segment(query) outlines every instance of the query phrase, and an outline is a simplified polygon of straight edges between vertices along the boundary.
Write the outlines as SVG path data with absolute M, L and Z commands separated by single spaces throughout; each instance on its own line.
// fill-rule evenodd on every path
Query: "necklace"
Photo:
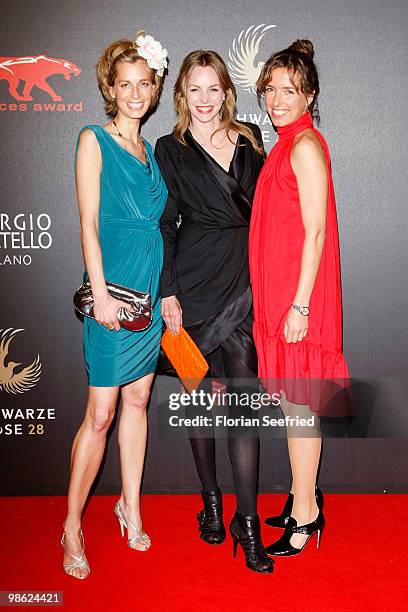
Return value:
M 146 147 L 143 138 L 142 139 L 139 135 L 139 144 L 141 144 L 142 149 L 145 160 L 144 164 L 148 167 L 150 165 L 148 157 L 146 151 Z M 112 123 L 115 127 L 117 131 L 120 138 L 125 138 L 121 132 L 120 131 L 114 119 L 112 119 Z M 125 147 L 128 151 L 128 149 L 125 142 Z
M 118 133 L 119 137 L 123 138 L 123 134 L 120 131 L 114 119 L 112 119 L 112 122 L 116 129 Z

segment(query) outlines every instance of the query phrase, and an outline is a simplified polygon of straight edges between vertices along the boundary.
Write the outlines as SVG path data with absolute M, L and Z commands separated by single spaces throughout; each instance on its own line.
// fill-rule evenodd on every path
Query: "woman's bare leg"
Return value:
M 140 508 L 140 489 L 145 457 L 147 433 L 147 414 L 146 409 L 150 394 L 150 390 L 154 374 L 150 374 L 122 388 L 122 405 L 118 438 L 119 442 L 122 480 L 122 489 L 121 496 L 119 501 L 126 516 L 136 528 L 140 529 L 142 522 Z M 128 539 L 136 536 L 137 532 L 129 526 L 128 531 Z
M 304 525 L 316 520 L 319 511 L 316 502 L 315 491 L 317 474 L 321 451 L 321 441 L 319 419 L 308 407 L 288 402 L 284 395 L 281 399 L 282 409 L 285 415 L 307 419 L 314 416 L 314 426 L 306 427 L 288 426 L 288 447 L 292 473 L 292 486 L 291 491 L 294 496 L 293 506 L 291 516 L 296 519 L 298 525 Z M 307 537 L 302 534 L 294 534 L 290 540 L 291 544 L 297 548 L 301 548 Z
M 74 439 L 71 456 L 71 472 L 68 496 L 68 512 L 64 524 L 66 549 L 64 555 L 64 563 L 72 563 L 76 560 L 70 555 L 80 556 L 82 552 L 82 544 L 79 534 L 81 526 L 81 515 L 89 493 L 90 488 L 98 472 L 105 449 L 106 435 L 114 415 L 119 387 L 89 387 L 88 403 L 84 419 Z M 73 576 L 84 579 L 88 574 L 87 569 L 73 569 Z

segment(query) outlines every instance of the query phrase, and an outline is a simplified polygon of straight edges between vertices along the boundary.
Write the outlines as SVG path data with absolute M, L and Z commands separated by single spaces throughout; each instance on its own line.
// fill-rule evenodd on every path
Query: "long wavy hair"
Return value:
M 236 90 L 223 60 L 216 52 L 209 50 L 196 50 L 188 54 L 183 61 L 177 80 L 174 87 L 174 103 L 177 116 L 177 122 L 173 131 L 175 137 L 181 144 L 186 145 L 186 143 L 184 135 L 190 124 L 191 120 L 191 114 L 188 108 L 187 101 L 187 83 L 192 71 L 196 67 L 204 67 L 209 66 L 214 69 L 219 79 L 221 87 L 225 95 L 225 99 L 220 110 L 220 117 L 221 125 L 212 133 L 211 141 L 217 132 L 225 131 L 229 140 L 233 142 L 230 137 L 230 131 L 233 130 L 247 138 L 257 153 L 264 155 L 264 150 L 262 146 L 256 139 L 251 129 L 236 120 Z

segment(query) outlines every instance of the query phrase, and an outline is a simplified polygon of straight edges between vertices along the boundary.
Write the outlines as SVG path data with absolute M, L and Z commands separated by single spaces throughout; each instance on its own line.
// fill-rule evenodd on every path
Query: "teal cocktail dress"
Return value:
M 163 258 L 163 246 L 159 223 L 167 198 L 167 190 L 154 157 L 152 146 L 145 140 L 147 165 L 125 149 L 101 126 L 90 125 L 83 128 L 93 130 L 101 149 L 102 165 L 100 183 L 99 237 L 102 253 L 105 280 L 116 283 L 151 294 L 153 310 L 153 322 L 145 331 L 133 332 L 121 328 L 118 332 L 109 330 L 92 319 L 84 318 L 84 351 L 89 385 L 102 387 L 123 385 L 155 371 L 162 332 L 159 284 Z

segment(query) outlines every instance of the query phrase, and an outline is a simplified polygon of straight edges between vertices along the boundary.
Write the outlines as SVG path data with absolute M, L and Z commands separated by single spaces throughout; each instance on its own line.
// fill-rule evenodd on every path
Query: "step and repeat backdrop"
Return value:
M 82 349 L 82 323 L 73 313 L 72 294 L 81 282 L 83 269 L 74 181 L 74 149 L 81 126 L 106 121 L 95 77 L 95 63 L 106 44 L 144 28 L 168 48 L 170 63 L 160 106 L 143 128 L 143 134 L 151 143 L 174 127 L 172 90 L 182 58 L 194 48 L 216 49 L 227 62 L 237 88 L 239 119 L 259 123 L 267 150 L 275 143 L 275 132 L 264 110 L 258 107 L 254 87 L 257 71 L 270 54 L 305 36 L 313 40 L 321 83 L 321 130 L 331 146 L 341 242 L 344 312 L 344 345 L 365 425 L 356 434 L 346 429 L 341 437 L 325 439 L 320 484 L 331 491 L 408 491 L 407 373 L 408 252 L 406 117 L 407 84 L 401 68 L 408 64 L 407 38 L 408 6 L 405 0 L 293 0 L 289 3 L 276 0 L 197 0 L 157 1 L 123 0 L 113 3 L 95 0 L 3 0 L 0 9 L 0 118 L 1 125 L 0 256 L 0 416 L 1 494 L 61 494 L 66 491 L 71 441 L 84 413 L 87 391 Z M 170 435 L 162 423 L 167 399 L 176 382 L 165 377 L 155 382 L 149 410 L 149 441 L 144 482 L 144 492 L 191 492 L 200 489 L 186 434 Z M 262 439 L 260 491 L 282 490 L 288 485 L 289 469 L 285 439 Z M 96 492 L 112 492 L 119 487 L 119 464 L 115 427 L 112 428 L 103 469 L 95 487 Z M 226 445 L 222 438 L 217 442 L 219 479 L 225 490 L 233 488 Z

